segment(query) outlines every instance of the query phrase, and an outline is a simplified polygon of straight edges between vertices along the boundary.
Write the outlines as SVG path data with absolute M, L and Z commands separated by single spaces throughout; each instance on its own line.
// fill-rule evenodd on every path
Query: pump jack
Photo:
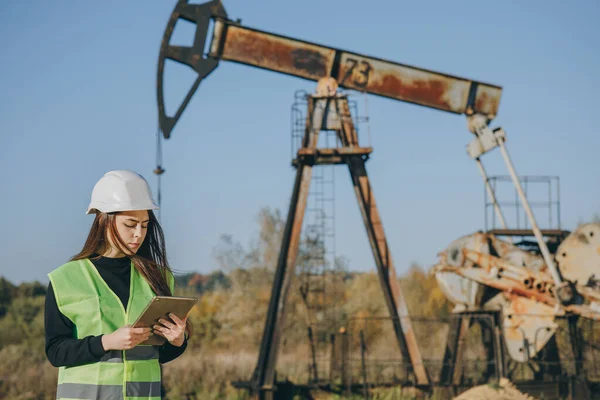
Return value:
M 409 360 L 417 387 L 428 387 L 430 383 L 402 293 L 398 285 L 394 266 L 365 166 L 372 149 L 361 147 L 349 113 L 347 98 L 336 91 L 340 87 L 466 116 L 469 129 L 476 136 L 469 148 L 469 153 L 477 162 L 487 186 L 487 177 L 480 160 L 481 155 L 495 147 L 500 147 L 516 188 L 520 185 L 504 144 L 507 135 L 500 128 L 492 130 L 487 126 L 497 115 L 502 88 L 498 86 L 329 47 L 242 26 L 240 21 L 230 21 L 220 0 L 214 0 L 201 4 L 188 4 L 186 0 L 179 0 L 168 22 L 160 49 L 157 78 L 157 98 L 160 128 L 165 139 L 170 138 L 173 129 L 202 80 L 214 71 L 220 61 L 230 61 L 318 82 L 317 93 L 310 97 L 305 135 L 295 163 L 297 170 L 257 364 L 250 385 L 254 393 L 260 398 L 277 398 L 276 363 L 286 311 L 286 301 L 293 277 L 303 219 L 313 166 L 320 164 L 347 164 L 377 266 L 380 283 L 394 328 L 397 343 L 405 360 Z M 163 78 L 166 59 L 191 67 L 197 74 L 197 78 L 174 115 L 166 115 L 163 92 Z M 196 27 L 193 45 L 188 47 L 168 44 L 175 26 L 180 19 L 193 23 Z M 552 260 L 533 217 L 529 211 L 531 225 L 555 284 L 559 288 L 563 286 L 562 278 Z M 333 149 L 317 149 L 318 135 L 322 129 L 336 129 L 341 146 Z M 340 125 L 328 126 L 327 114 L 334 111 L 342 116 Z M 520 189 L 521 198 L 527 210 L 527 200 Z M 208 32 L 211 21 L 214 29 Z M 209 50 L 204 54 L 205 44 Z

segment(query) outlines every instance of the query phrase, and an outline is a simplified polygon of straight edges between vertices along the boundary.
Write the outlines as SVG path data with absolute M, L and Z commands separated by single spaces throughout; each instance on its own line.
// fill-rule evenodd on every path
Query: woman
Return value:
M 95 218 L 83 249 L 68 262 L 51 272 L 45 307 L 46 354 L 52 365 L 59 368 L 57 399 L 161 399 L 161 374 L 160 365 L 179 357 L 185 350 L 190 329 L 189 323 L 172 315 L 170 320 L 163 320 L 152 328 L 130 328 L 154 295 L 173 295 L 174 279 L 167 261 L 162 230 L 152 210 L 159 209 L 152 199 L 151 191 L 145 179 L 133 171 L 119 170 L 106 173 L 96 184 L 93 190 L 87 214 L 95 213 Z M 151 346 L 142 344 L 151 335 L 159 335 L 167 339 L 163 346 Z

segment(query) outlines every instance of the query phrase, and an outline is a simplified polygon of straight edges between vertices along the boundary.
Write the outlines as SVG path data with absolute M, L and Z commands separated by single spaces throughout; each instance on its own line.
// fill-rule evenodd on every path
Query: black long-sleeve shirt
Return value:
M 73 338 L 74 326 L 73 322 L 63 315 L 58 308 L 51 283 L 46 294 L 45 311 L 45 337 L 46 343 L 45 348 L 46 354 L 51 364 L 56 367 L 80 365 L 87 363 L 99 362 L 106 352 L 103 347 L 101 341 L 102 335 L 96 336 L 90 336 L 80 339 Z M 131 264 L 129 257 L 115 258 L 102 257 L 92 262 L 108 286 L 119 298 L 126 309 L 129 298 Z M 181 347 L 174 346 L 168 342 L 159 347 L 159 363 L 166 363 L 180 356 L 185 350 L 187 346 L 187 338 Z

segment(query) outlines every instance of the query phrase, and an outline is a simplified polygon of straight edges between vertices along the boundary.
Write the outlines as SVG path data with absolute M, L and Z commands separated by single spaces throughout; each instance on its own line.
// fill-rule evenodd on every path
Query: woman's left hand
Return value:
M 154 325 L 154 329 L 153 332 L 158 335 L 165 337 L 170 343 L 177 347 L 179 347 L 183 345 L 185 337 L 185 330 L 187 317 L 182 320 L 175 315 L 171 313 L 169 315 L 172 321 L 169 321 L 163 318 L 162 318 L 157 321 L 163 325 Z

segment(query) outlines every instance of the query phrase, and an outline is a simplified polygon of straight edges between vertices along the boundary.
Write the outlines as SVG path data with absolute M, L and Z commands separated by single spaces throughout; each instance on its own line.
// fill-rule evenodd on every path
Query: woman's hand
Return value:
M 125 350 L 132 349 L 140 343 L 148 339 L 152 335 L 151 328 L 132 328 L 129 326 L 125 326 L 120 328 L 116 331 L 110 334 L 106 334 L 101 337 L 102 345 L 105 351 L 114 350 Z
M 163 325 L 154 325 L 154 329 L 153 333 L 162 336 L 167 339 L 170 343 L 177 347 L 181 347 L 183 345 L 185 337 L 185 329 L 186 325 L 187 317 L 182 320 L 175 315 L 171 313 L 169 315 L 171 321 L 166 320 L 162 318 L 157 321 Z

